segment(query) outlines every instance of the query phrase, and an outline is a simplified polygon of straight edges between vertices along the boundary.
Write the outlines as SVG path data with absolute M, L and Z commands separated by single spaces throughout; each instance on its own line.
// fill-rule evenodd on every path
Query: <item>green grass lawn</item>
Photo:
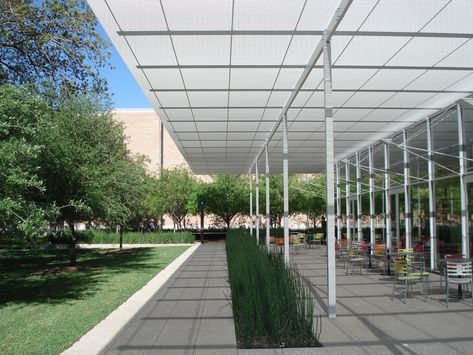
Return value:
M 78 269 L 71 271 L 68 267 L 68 254 L 64 251 L 35 253 L 22 251 L 1 252 L 0 257 L 0 354 L 54 354 L 63 351 L 139 289 L 161 270 L 187 249 L 187 246 L 162 248 L 117 250 L 78 250 Z

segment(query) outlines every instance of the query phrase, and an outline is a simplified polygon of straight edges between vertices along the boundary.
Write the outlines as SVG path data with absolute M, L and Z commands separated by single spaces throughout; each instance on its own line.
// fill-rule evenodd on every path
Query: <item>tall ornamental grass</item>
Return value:
M 239 348 L 266 348 L 320 346 L 317 335 L 318 331 L 314 325 L 314 305 L 307 283 L 294 269 L 287 267 L 284 262 L 279 256 L 268 254 L 265 248 L 257 246 L 254 239 L 243 231 L 229 231 L 226 240 L 226 247 L 233 312 Z

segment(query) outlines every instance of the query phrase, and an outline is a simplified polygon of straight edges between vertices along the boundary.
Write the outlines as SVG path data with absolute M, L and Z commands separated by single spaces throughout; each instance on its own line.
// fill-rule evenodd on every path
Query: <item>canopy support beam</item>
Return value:
M 469 233 L 468 198 L 468 194 L 466 176 L 467 167 L 465 157 L 466 159 L 465 135 L 464 137 L 465 129 L 464 131 L 463 109 L 461 105 L 457 105 L 458 130 L 459 156 L 460 187 L 461 218 L 462 242 L 462 253 L 465 258 L 469 258 L 470 253 L 469 246 Z
M 386 246 L 389 251 L 392 247 L 392 236 L 391 223 L 392 219 L 391 212 L 391 206 L 390 183 L 390 172 L 389 174 L 390 165 L 389 148 L 388 144 L 384 144 L 384 170 L 385 168 L 384 178 L 385 214 L 386 239 Z
M 408 138 L 406 128 L 403 131 L 403 143 L 404 173 L 404 180 L 405 216 L 405 248 L 411 248 L 412 246 L 411 238 L 412 222 L 411 206 L 410 185 L 410 174 L 409 153 L 407 147 L 407 142 Z
M 289 212 L 288 189 L 288 147 L 287 124 L 287 115 L 288 114 L 284 113 L 283 118 L 283 179 L 283 201 L 284 223 L 284 260 L 286 264 L 289 264 L 290 259 L 289 258 L 289 217 L 288 219 Z
M 347 244 L 349 245 L 351 241 L 351 212 L 350 199 L 351 195 L 350 178 L 350 165 L 347 159 L 345 162 L 345 188 L 346 210 L 346 234 Z
M 327 253 L 327 273 L 328 295 L 328 314 L 329 318 L 336 317 L 336 276 L 335 253 L 335 239 L 334 186 L 334 149 L 333 126 L 333 103 L 332 88 L 331 65 L 331 57 L 330 38 L 324 33 L 323 52 L 324 74 L 324 95 L 325 117 L 325 135 L 326 157 L 326 229 Z
M 431 119 L 427 117 L 426 122 L 427 143 L 428 157 L 428 181 L 429 203 L 429 220 L 430 242 L 430 269 L 433 270 L 436 268 L 437 249 L 436 217 L 436 209 L 435 202 L 436 204 L 435 191 L 435 166 L 433 160 L 433 139 L 431 123 Z
M 355 153 L 356 165 L 356 189 L 357 211 L 357 239 L 359 243 L 363 240 L 362 227 L 362 215 L 361 190 L 361 169 L 360 164 L 359 153 Z
M 259 236 L 260 228 L 259 221 L 260 218 L 259 213 L 259 178 L 258 161 L 255 165 L 255 189 L 256 197 L 255 195 L 256 215 L 255 229 L 256 233 L 256 242 L 258 246 L 259 244 Z
M 270 250 L 270 201 L 269 188 L 270 190 L 269 183 L 269 165 L 268 150 L 268 146 L 266 143 L 265 150 L 265 190 L 266 218 L 266 247 L 269 254 Z
M 341 211 L 341 191 L 340 186 L 341 188 L 340 181 L 340 165 L 338 161 L 335 166 L 336 166 L 336 190 L 337 202 L 336 207 L 337 221 L 337 225 L 336 236 L 338 241 L 340 241 L 341 237 L 341 218 L 342 220 Z
M 250 235 L 253 236 L 253 195 L 252 176 L 252 167 L 250 170 L 249 177 L 250 195 L 249 194 L 250 200 Z
M 369 145 L 368 149 L 369 167 L 369 197 L 370 219 L 370 243 L 371 245 L 375 244 L 375 223 L 376 219 L 375 208 L 375 200 L 374 183 L 373 162 L 373 147 Z M 374 251 L 371 249 L 371 253 Z

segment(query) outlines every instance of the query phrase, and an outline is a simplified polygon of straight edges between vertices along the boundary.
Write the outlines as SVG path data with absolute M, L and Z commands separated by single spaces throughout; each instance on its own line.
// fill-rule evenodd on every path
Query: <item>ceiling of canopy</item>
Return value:
M 165 125 L 195 174 L 232 173 L 246 173 L 279 119 L 282 110 L 339 4 L 333 0 L 88 0 L 108 35 Z M 427 0 L 405 1 L 381 0 L 354 0 L 333 35 L 332 40 L 335 160 L 349 156 L 369 145 L 400 130 L 473 93 L 473 28 L 471 0 Z M 323 170 L 325 162 L 323 71 L 320 57 L 288 111 L 289 169 L 292 173 L 300 172 L 309 173 Z M 268 144 L 271 172 L 282 172 L 282 137 L 280 126 Z M 260 169 L 264 168 L 264 153 L 260 159 Z

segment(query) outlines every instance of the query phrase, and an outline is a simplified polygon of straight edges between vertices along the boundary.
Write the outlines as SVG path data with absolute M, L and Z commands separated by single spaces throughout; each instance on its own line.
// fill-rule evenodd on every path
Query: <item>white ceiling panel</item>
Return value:
M 161 9 L 159 2 L 155 0 L 149 0 L 137 1 L 134 5 L 133 11 L 130 11 L 130 4 L 129 0 L 116 0 L 108 2 L 109 8 L 116 20 L 120 25 L 121 29 L 126 31 L 149 30 L 166 30 L 167 28 L 164 16 Z
M 425 70 L 394 70 L 384 69 L 378 71 L 371 79 L 371 80 L 362 87 L 365 89 L 384 90 L 388 89 L 393 90 L 399 90 L 403 88 L 425 72 Z
M 408 42 L 409 38 L 403 37 L 383 37 L 379 36 L 367 37 L 355 37 L 350 43 L 347 48 L 340 57 L 337 62 L 337 64 L 352 65 L 356 64 L 359 65 L 383 65 L 399 50 Z
M 248 36 L 235 36 L 232 41 L 232 64 L 239 65 L 247 65 L 251 64 L 261 65 L 282 64 L 290 39 L 290 36 L 279 36 L 275 35 L 267 36 L 262 36 L 258 35 Z
M 180 65 L 216 65 L 229 64 L 230 58 L 230 36 L 172 36 L 172 39 L 177 56 Z
M 230 106 L 235 107 L 259 106 L 261 107 L 266 106 L 269 97 L 270 91 L 255 91 L 257 92 L 249 91 L 243 92 L 230 92 Z
M 146 76 L 149 80 L 153 89 L 183 89 L 184 87 L 179 69 L 149 69 L 144 71 Z
M 140 65 L 173 65 L 177 64 L 171 41 L 169 36 L 142 36 L 138 37 L 128 37 L 127 40 Z
M 228 92 L 219 92 L 206 91 L 204 92 L 188 92 L 189 99 L 192 107 L 226 107 L 228 102 Z
M 448 2 L 448 0 L 439 0 L 435 1 L 429 0 L 402 1 L 402 5 L 399 0 L 380 1 L 360 29 L 366 31 L 395 31 L 414 32 L 418 31 L 434 17 Z
M 234 7 L 234 29 L 239 30 L 292 30 L 296 28 L 296 25 L 304 4 L 304 0 L 294 0 L 290 1 L 284 0 L 261 0 L 257 1 L 251 0 L 235 0 Z
M 182 73 L 187 90 L 188 89 L 224 89 L 228 88 L 229 78 L 229 69 L 211 68 L 190 69 L 182 68 Z
M 309 60 L 311 56 L 321 37 L 322 36 L 300 35 L 295 35 L 292 39 L 287 53 L 284 62 L 285 65 L 305 65 Z
M 466 39 L 450 38 L 414 38 L 392 59 L 388 63 L 389 65 L 404 66 L 410 66 L 414 65 L 423 66 L 432 66 L 447 56 L 458 47 L 465 43 Z
M 181 0 L 177 1 L 173 0 L 161 0 L 169 26 L 169 30 L 227 30 L 231 29 L 232 13 L 232 0 Z M 157 0 L 149 0 L 147 1 L 159 4 Z
M 278 69 L 268 68 L 240 68 L 236 69 L 232 69 L 231 76 L 231 82 L 230 89 L 270 89 L 273 87 L 276 77 L 278 73 Z
M 323 86 L 323 55 L 314 58 L 315 66 L 307 77 L 305 70 L 321 39 L 321 33 L 333 19 L 340 0 L 135 0 L 88 0 L 107 34 L 191 167 L 197 173 L 245 173 L 270 136 L 271 171 L 280 171 L 282 147 L 280 118 L 288 98 L 294 98 L 288 110 L 290 172 L 313 172 L 325 168 L 325 118 Z M 402 129 L 473 93 L 473 28 L 471 0 L 354 0 L 331 39 L 332 77 L 336 159 L 342 158 Z M 304 82 L 301 91 L 294 89 L 301 78 Z
M 227 109 L 202 109 L 194 108 L 192 111 L 194 117 L 196 121 L 226 121 L 227 119 Z
M 261 118 L 263 113 L 263 109 L 237 108 L 233 108 L 229 110 L 229 120 L 236 120 L 255 121 L 259 121 Z

